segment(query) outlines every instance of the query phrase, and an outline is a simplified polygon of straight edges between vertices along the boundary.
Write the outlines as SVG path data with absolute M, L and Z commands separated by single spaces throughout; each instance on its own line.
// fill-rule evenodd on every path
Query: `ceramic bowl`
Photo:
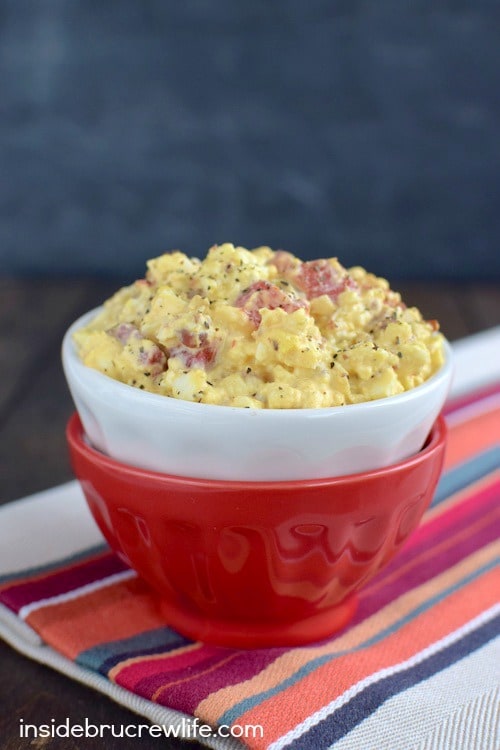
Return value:
M 241 481 L 273 481 L 315 479 L 367 471 L 396 463 L 420 450 L 446 399 L 452 375 L 451 349 L 446 343 L 446 359 L 442 368 L 425 383 L 407 392 L 391 397 L 359 404 L 319 409 L 247 409 L 190 402 L 142 391 L 119 382 L 82 364 L 72 340 L 73 332 L 90 321 L 97 309 L 76 321 L 65 334 L 62 350 L 63 365 L 69 387 L 86 432 L 93 445 L 117 460 L 143 468 L 182 476 Z
M 392 558 L 419 521 L 430 502 L 442 469 L 446 432 L 442 417 L 437 421 L 424 448 L 410 458 L 386 468 L 349 476 L 298 481 L 270 482 L 238 482 L 181 477 L 144 470 L 114 460 L 89 445 L 77 414 L 68 423 L 67 435 L 74 472 L 79 479 L 92 514 L 112 549 L 155 590 L 167 624 L 190 638 L 234 647 L 287 646 L 323 639 L 345 625 L 355 613 L 356 592 Z

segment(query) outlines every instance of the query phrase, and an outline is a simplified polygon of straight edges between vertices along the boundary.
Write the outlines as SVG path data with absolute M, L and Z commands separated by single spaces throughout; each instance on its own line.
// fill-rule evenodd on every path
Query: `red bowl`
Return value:
M 356 609 L 355 592 L 379 571 L 395 554 L 417 524 L 432 498 L 442 469 L 446 437 L 445 421 L 439 417 L 424 448 L 416 455 L 390 467 L 355 475 L 327 479 L 281 482 L 233 482 L 180 477 L 152 472 L 123 464 L 94 449 L 87 443 L 79 417 L 75 413 L 68 422 L 67 436 L 72 464 L 95 520 L 113 550 L 158 592 L 166 623 L 192 639 L 235 647 L 287 646 L 321 640 L 347 624 Z

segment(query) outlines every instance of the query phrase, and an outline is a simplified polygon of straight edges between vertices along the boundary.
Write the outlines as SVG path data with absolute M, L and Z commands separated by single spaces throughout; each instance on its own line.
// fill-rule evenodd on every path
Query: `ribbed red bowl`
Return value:
M 356 607 L 355 593 L 392 558 L 417 524 L 432 498 L 443 466 L 446 432 L 443 418 L 437 419 L 425 447 L 414 456 L 390 467 L 364 473 L 328 479 L 279 482 L 239 482 L 196 479 L 157 473 L 118 462 L 88 445 L 79 418 L 75 413 L 68 423 L 67 436 L 74 473 L 79 479 L 91 511 L 105 538 L 116 553 L 157 591 L 166 623 L 190 638 L 229 646 L 252 647 L 301 644 L 324 638 L 347 624 Z

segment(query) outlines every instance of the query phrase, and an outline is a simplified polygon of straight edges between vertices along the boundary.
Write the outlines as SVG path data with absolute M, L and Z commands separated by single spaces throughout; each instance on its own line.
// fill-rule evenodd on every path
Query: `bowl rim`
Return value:
M 72 337 L 74 332 L 88 323 L 103 309 L 102 305 L 87 312 L 76 319 L 66 331 L 62 341 L 61 352 L 64 369 L 71 368 L 85 377 L 93 378 L 95 384 L 106 383 L 108 387 L 114 388 L 130 401 L 136 401 L 144 405 L 149 402 L 151 406 L 183 411 L 192 409 L 201 414 L 202 412 L 233 413 L 266 419 L 275 419 L 279 414 L 279 419 L 296 419 L 298 414 L 308 418 L 331 417 L 335 414 L 346 413 L 354 414 L 387 406 L 398 405 L 405 401 L 412 402 L 444 381 L 451 380 L 453 369 L 453 350 L 447 339 L 443 337 L 445 360 L 441 367 L 420 385 L 398 394 L 369 401 L 337 406 L 310 408 L 286 408 L 282 409 L 270 408 L 245 408 L 234 406 L 193 402 L 135 388 L 86 365 L 80 360 Z
M 388 466 L 364 472 L 316 479 L 286 480 L 267 480 L 261 481 L 212 479 L 174 475 L 137 467 L 112 458 L 91 445 L 86 436 L 80 417 L 76 411 L 69 418 L 66 429 L 66 439 L 71 449 L 87 462 L 98 466 L 101 470 L 118 472 L 129 479 L 138 478 L 143 481 L 197 488 L 204 488 L 225 490 L 236 489 L 249 489 L 270 490 L 274 489 L 289 490 L 339 485 L 343 484 L 350 485 L 385 477 L 411 468 L 431 459 L 433 455 L 445 446 L 447 434 L 447 425 L 441 413 L 434 423 L 422 449 L 408 458 Z

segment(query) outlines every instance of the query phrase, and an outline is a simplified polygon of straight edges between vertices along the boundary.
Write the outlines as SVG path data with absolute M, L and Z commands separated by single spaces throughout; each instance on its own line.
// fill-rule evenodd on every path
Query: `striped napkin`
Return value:
M 247 747 L 257 750 L 352 750 L 460 748 L 487 750 L 497 748 L 499 676 L 500 576 L 498 570 L 500 515 L 500 381 L 480 387 L 470 381 L 470 368 L 491 368 L 491 352 L 483 336 L 457 345 L 457 376 L 451 400 L 445 410 L 450 433 L 445 469 L 432 504 L 422 522 L 392 563 L 360 592 L 358 611 L 348 627 L 328 640 L 303 647 L 237 650 L 193 642 L 164 625 L 155 596 L 104 544 L 91 519 L 76 482 L 0 508 L 0 635 L 22 652 L 92 686 L 159 725 L 177 727 L 200 724 L 213 727 L 212 736 L 196 738 L 209 747 L 231 749 Z M 481 348 L 490 351 L 490 365 L 474 363 Z M 499 330 L 488 343 L 500 343 Z

